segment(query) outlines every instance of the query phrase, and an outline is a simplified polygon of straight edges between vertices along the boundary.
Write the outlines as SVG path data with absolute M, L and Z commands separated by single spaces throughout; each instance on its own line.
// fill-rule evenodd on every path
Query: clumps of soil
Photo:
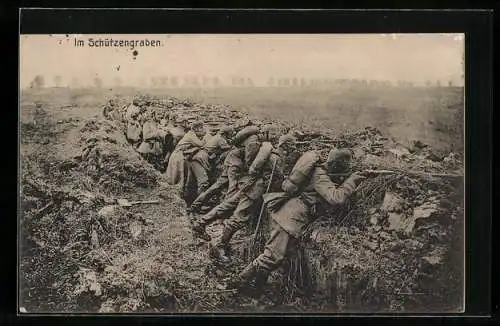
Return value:
M 141 156 L 129 145 L 123 134 L 116 125 L 111 122 L 104 120 L 101 121 L 91 120 L 84 125 L 80 131 L 81 135 L 80 140 L 81 154 L 76 157 L 78 164 L 78 169 L 85 172 L 90 178 L 91 182 L 95 182 L 97 187 L 113 193 L 121 193 L 132 190 L 136 187 L 149 188 L 153 188 L 161 177 L 159 173 L 150 165 L 145 163 Z
M 36 146 L 31 153 L 22 156 L 21 184 L 22 188 L 21 219 L 21 305 L 27 312 L 134 312 L 172 312 L 211 311 L 227 306 L 227 297 L 218 293 L 216 281 L 206 277 L 204 272 L 209 260 L 203 249 L 198 248 L 193 244 L 185 211 L 185 205 L 176 194 L 176 189 L 161 182 L 161 175 L 136 153 L 113 122 L 90 120 L 74 131 L 51 140 L 57 148 L 64 143 L 61 151 L 48 151 L 46 147 Z M 132 200 L 157 199 L 161 204 L 127 207 L 120 207 L 116 202 L 117 196 Z M 46 128 L 50 125 L 38 124 L 36 128 Z
M 99 198 L 90 193 L 78 191 L 69 187 L 61 188 L 42 175 L 38 175 L 35 180 L 23 176 L 22 185 L 21 205 L 22 209 L 21 221 L 21 287 L 22 291 L 21 296 L 22 304 L 29 311 L 34 310 L 40 312 L 77 309 L 82 309 L 76 303 L 68 300 L 67 293 L 71 291 L 74 282 L 72 275 L 78 268 L 80 264 L 93 265 L 86 255 L 90 247 L 89 240 L 92 223 L 92 211 L 102 202 Z
M 315 148 L 325 155 L 331 147 L 352 147 L 357 154 L 356 168 L 386 168 L 397 172 L 368 179 L 348 206 L 320 212 L 321 217 L 313 224 L 304 244 L 271 278 L 266 294 L 259 300 L 221 289 L 218 281 L 239 269 L 261 252 L 269 232 L 268 217 L 265 213 L 254 244 L 254 222 L 246 235 L 234 237 L 241 242 L 235 246 L 236 265 L 224 272 L 210 264 L 206 247 L 193 243 L 184 204 L 175 194 L 177 190 L 162 183 L 162 176 L 135 151 L 125 138 L 123 125 L 129 101 L 115 99 L 104 106 L 105 120 L 89 120 L 67 140 L 76 154 L 66 158 L 47 153 L 42 146 L 33 155 L 22 157 L 22 218 L 21 300 L 28 311 L 147 312 L 208 312 L 289 310 L 294 311 L 377 311 L 456 310 L 461 307 L 462 275 L 463 179 L 450 179 L 410 174 L 408 170 L 419 167 L 424 171 L 446 171 L 445 163 L 428 159 L 421 144 L 407 152 L 371 127 L 335 138 L 325 134 L 304 130 L 300 138 L 299 152 Z M 161 119 L 163 115 L 156 112 L 193 115 L 212 122 L 224 117 L 237 126 L 244 115 L 222 106 L 210 106 L 169 98 L 138 97 L 136 102 L 144 119 Z M 130 200 L 161 199 L 161 204 L 123 208 L 115 203 L 116 196 L 124 196 Z M 37 124 L 33 132 L 40 132 L 52 123 L 46 118 L 46 125 Z M 462 165 L 457 158 L 450 158 L 458 168 Z M 284 129 L 290 126 L 278 122 Z
M 306 269 L 311 271 L 312 284 L 323 301 L 316 309 L 323 310 L 354 311 L 460 311 L 463 307 L 462 296 L 463 282 L 462 277 L 463 211 L 460 203 L 463 199 L 463 180 L 417 179 L 402 175 L 380 177 L 365 183 L 359 193 L 350 202 L 350 210 L 340 210 L 328 213 L 311 225 L 307 240 L 308 248 L 304 251 L 308 257 Z
M 189 121 L 198 120 L 217 126 L 229 125 L 236 126 L 242 124 L 248 119 L 247 115 L 239 111 L 233 110 L 224 105 L 213 105 L 196 103 L 188 99 L 180 99 L 173 97 L 158 97 L 139 95 L 129 99 L 114 99 L 110 100 L 103 106 L 102 111 L 105 118 L 115 122 L 124 132 L 126 123 L 127 111 L 133 109 L 138 110 L 138 120 L 143 122 L 147 121 L 160 123 L 162 119 L 167 119 L 172 116 L 185 118 Z

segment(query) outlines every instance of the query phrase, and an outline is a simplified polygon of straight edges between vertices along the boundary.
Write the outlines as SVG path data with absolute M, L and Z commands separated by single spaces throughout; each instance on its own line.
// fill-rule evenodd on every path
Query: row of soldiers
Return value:
M 165 171 L 168 184 L 178 184 L 182 190 L 182 196 L 186 202 L 194 236 L 205 241 L 212 240 L 205 227 L 220 219 L 224 220 L 222 235 L 210 248 L 210 257 L 222 263 L 229 263 L 233 235 L 261 217 L 263 208 L 267 209 L 271 222 L 271 232 L 263 252 L 237 275 L 228 281 L 228 287 L 240 288 L 253 283 L 259 288 L 266 283 L 270 273 L 279 267 L 288 254 L 297 249 L 297 244 L 303 236 L 307 226 L 319 216 L 319 212 L 327 205 L 342 205 L 354 192 L 365 176 L 359 173 L 350 173 L 353 152 L 348 149 L 331 149 L 325 160 L 316 149 L 302 154 L 295 152 L 296 137 L 292 130 L 280 136 L 278 130 L 271 124 L 262 125 L 250 121 L 236 132 L 231 128 L 210 128 L 206 134 L 202 122 L 171 118 L 167 121 L 162 120 L 159 128 L 160 132 L 152 138 L 146 131 L 146 137 L 142 131 L 142 140 L 135 143 L 139 152 L 146 154 L 157 153 L 151 150 L 156 146 L 163 149 L 157 152 L 166 167 Z M 351 174 L 342 181 L 332 179 L 331 174 Z M 133 116 L 129 120 L 129 126 L 139 124 Z M 217 197 L 218 202 L 214 207 L 206 204 Z

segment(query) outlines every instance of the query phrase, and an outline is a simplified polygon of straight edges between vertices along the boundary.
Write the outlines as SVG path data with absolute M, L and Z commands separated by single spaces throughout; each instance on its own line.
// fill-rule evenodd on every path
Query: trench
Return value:
M 104 119 L 90 120 L 80 127 L 78 135 L 73 141 L 79 149 L 71 159 L 53 158 L 55 165 L 46 156 L 47 168 L 39 173 L 41 182 L 32 182 L 31 199 L 25 201 L 25 220 L 32 224 L 25 231 L 43 230 L 37 237 L 27 233 L 26 238 L 45 239 L 45 245 L 36 244 L 37 253 L 30 255 L 39 261 L 26 270 L 33 280 L 36 271 L 45 261 L 62 262 L 52 277 L 41 276 L 29 285 L 44 291 L 34 295 L 42 298 L 53 292 L 59 297 L 54 305 L 42 309 L 112 312 L 234 312 L 242 311 L 321 312 L 336 312 L 455 311 L 461 309 L 462 270 L 463 214 L 460 210 L 463 198 L 463 182 L 459 180 L 440 180 L 402 175 L 378 177 L 367 183 L 362 196 L 353 199 L 349 207 L 322 212 L 302 243 L 270 278 L 265 293 L 257 299 L 249 295 L 226 292 L 218 287 L 225 277 L 236 272 L 261 252 L 269 232 L 269 217 L 263 212 L 261 226 L 254 241 L 255 221 L 243 232 L 234 238 L 234 263 L 226 268 L 214 267 L 207 254 L 207 244 L 193 242 L 185 214 L 185 207 L 178 195 L 178 190 L 165 184 L 160 168 L 149 163 L 135 151 L 125 138 L 122 104 L 105 105 Z M 162 105 L 146 99 L 142 113 L 148 120 L 159 107 L 226 123 L 228 115 L 233 123 L 247 117 L 229 108 L 216 108 L 170 99 Z M 353 136 L 345 135 L 338 142 L 366 150 L 366 144 L 352 144 L 353 139 L 360 139 L 369 144 L 368 150 L 379 151 L 375 143 L 383 137 L 367 129 Z M 163 204 L 128 208 L 116 207 L 110 199 L 122 196 L 135 200 L 159 198 Z M 388 212 L 380 209 L 388 194 L 397 194 L 402 200 L 400 212 Z M 53 209 L 40 218 L 37 214 L 48 203 L 37 192 L 61 199 L 58 204 L 59 211 Z M 416 219 L 410 218 L 414 210 L 423 210 L 430 201 L 434 205 L 426 211 L 429 216 Z M 321 143 L 332 140 L 320 134 L 304 140 L 310 144 L 319 138 Z M 216 224 L 208 229 L 214 239 L 220 232 L 221 226 Z M 399 217 L 399 229 L 390 229 L 394 217 Z M 66 192 L 57 191 L 57 187 L 71 185 Z M 50 274 L 46 267 L 55 268 L 48 264 L 38 272 Z M 34 303 L 28 310 L 37 309 Z M 92 243 L 93 235 L 99 243 Z M 38 153 L 38 159 L 47 153 Z
M 367 201 L 366 197 L 353 200 L 352 206 L 364 206 L 352 214 L 338 210 L 324 212 L 312 228 L 317 228 L 313 238 L 302 239 L 304 244 L 296 248 L 280 269 L 271 275 L 267 297 L 282 309 L 292 302 L 299 306 L 304 305 L 323 311 L 355 312 L 360 311 L 397 311 L 425 309 L 437 311 L 444 309 L 460 309 L 460 300 L 452 296 L 459 296 L 459 291 L 449 294 L 442 282 L 452 269 L 453 280 L 448 279 L 444 284 L 454 283 L 453 289 L 461 288 L 460 253 L 461 229 L 463 225 L 459 217 L 460 209 L 454 210 L 450 208 L 459 207 L 463 197 L 463 179 L 444 180 L 412 177 L 401 174 L 394 177 L 379 177 L 371 182 L 371 187 L 382 184 L 376 189 L 371 189 L 373 198 Z M 442 199 L 428 224 L 414 221 L 410 233 L 399 230 L 388 230 L 387 216 L 375 226 L 367 223 L 367 212 L 381 205 L 387 192 L 403 192 L 408 211 L 425 204 L 425 197 L 434 197 L 424 193 L 428 187 L 432 189 L 429 193 Z M 233 254 L 235 258 L 235 265 L 241 267 L 252 260 L 262 251 L 269 232 L 269 218 L 264 209 L 259 229 L 255 230 L 257 219 L 251 221 L 248 229 L 235 239 Z M 393 250 L 399 250 L 403 245 L 411 248 L 404 253 L 407 257 L 398 260 Z M 336 234 L 327 241 L 315 241 L 323 235 Z M 449 252 L 442 254 L 444 244 L 447 240 L 451 245 Z M 378 131 L 374 130 L 373 134 L 363 135 L 369 140 L 377 137 Z M 388 273 L 379 262 L 384 260 L 388 270 L 393 269 Z M 388 278 L 386 274 L 398 273 L 398 277 Z M 420 271 L 435 268 L 434 274 Z M 454 265 L 450 267 L 443 267 L 443 261 Z M 430 257 L 438 257 L 439 263 L 435 263 Z M 414 197 L 419 197 L 418 201 L 411 202 Z M 352 260 L 353 254 L 360 260 Z M 415 188 L 413 192 L 404 187 Z M 256 209 L 255 216 L 259 215 Z

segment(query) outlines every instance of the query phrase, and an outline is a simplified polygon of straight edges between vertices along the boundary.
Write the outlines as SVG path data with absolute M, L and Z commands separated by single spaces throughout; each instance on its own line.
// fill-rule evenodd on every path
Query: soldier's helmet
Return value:
M 278 140 L 278 147 L 283 147 L 292 146 L 296 143 L 297 139 L 291 134 L 286 134 L 281 136 L 280 136 Z
M 186 120 L 185 118 L 181 116 L 177 116 L 176 118 L 175 116 L 175 123 L 180 124 L 185 124 L 187 122 L 187 118 Z
M 203 129 L 203 123 L 200 121 L 192 121 L 189 125 L 190 129 L 192 130 L 196 130 Z
M 219 131 L 220 131 L 220 133 L 227 135 L 227 134 L 231 134 L 233 132 L 233 128 L 230 126 L 222 126 Z
M 277 137 L 278 133 L 278 127 L 272 124 L 265 124 L 260 127 L 260 131 L 263 135 L 265 139 L 265 140 L 270 141 L 274 140 Z
M 213 134 L 214 134 L 220 130 L 220 128 L 218 124 L 212 123 L 208 123 L 208 128 L 207 128 L 210 133 Z
M 327 166 L 329 170 L 336 169 L 341 170 L 338 172 L 342 172 L 349 168 L 349 167 L 354 155 L 352 150 L 346 148 L 338 149 L 334 148 L 329 152 L 327 160 Z

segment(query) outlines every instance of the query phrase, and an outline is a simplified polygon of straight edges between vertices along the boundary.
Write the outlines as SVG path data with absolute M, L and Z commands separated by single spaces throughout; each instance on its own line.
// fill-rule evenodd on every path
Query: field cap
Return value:
M 353 157 L 353 152 L 349 149 L 345 148 L 341 149 L 337 149 L 335 148 L 331 150 L 330 149 L 327 160 L 328 164 L 331 164 L 335 162 L 348 161 L 352 159 Z
M 292 145 L 293 144 L 297 141 L 296 137 L 290 134 L 286 134 L 281 136 L 280 135 L 278 142 L 278 147 L 280 147 L 286 144 Z
M 260 127 L 262 133 L 263 132 L 267 132 L 272 133 L 276 131 L 277 131 L 277 127 L 275 125 L 271 124 L 265 124 Z
M 200 121 L 193 121 L 190 123 L 190 127 L 191 129 L 195 129 L 202 128 L 203 127 L 203 123 Z
M 233 128 L 230 126 L 223 126 L 220 128 L 220 132 L 223 133 L 229 133 L 233 132 Z

